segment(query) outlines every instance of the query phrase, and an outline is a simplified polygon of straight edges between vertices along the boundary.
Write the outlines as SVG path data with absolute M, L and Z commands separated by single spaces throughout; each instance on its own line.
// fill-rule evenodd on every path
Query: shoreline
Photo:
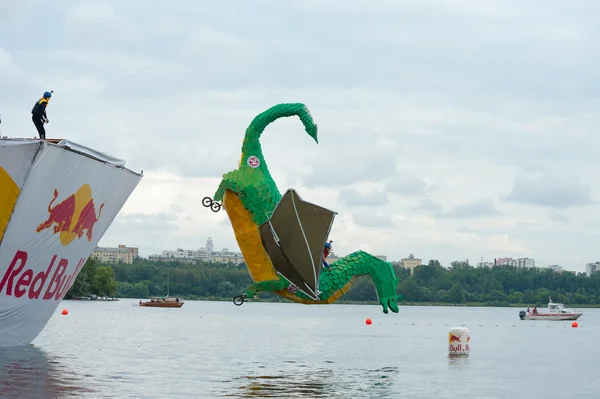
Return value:
M 399 307 L 410 307 L 414 306 L 435 307 L 476 307 L 499 308 L 504 307 L 515 308 L 540 307 L 544 308 L 547 304 L 517 304 L 495 305 L 478 302 L 455 303 L 435 302 L 413 302 L 399 301 Z M 186 298 L 186 296 L 169 296 L 172 297 L 178 297 L 185 301 L 202 301 L 225 302 L 231 302 L 232 298 L 220 297 Z M 376 301 L 360 301 L 338 300 L 331 305 L 381 305 Z M 564 304 L 566 308 L 600 308 L 600 304 Z M 287 300 L 276 300 L 259 298 L 250 301 L 257 303 L 263 302 L 266 303 L 295 303 Z M 116 302 L 126 300 L 145 300 L 150 298 L 130 298 L 124 297 L 117 300 L 105 300 L 102 302 Z M 62 300 L 85 302 L 74 298 Z

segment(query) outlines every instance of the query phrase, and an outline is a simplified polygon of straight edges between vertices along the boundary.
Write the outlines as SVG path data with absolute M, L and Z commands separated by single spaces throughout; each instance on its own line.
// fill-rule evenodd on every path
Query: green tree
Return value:
M 86 261 L 84 265 L 76 277 L 74 282 L 69 290 L 65 295 L 65 299 L 72 299 L 72 298 L 88 296 L 92 293 L 92 284 L 98 263 L 94 257 L 89 257 Z
M 370 279 L 364 276 L 360 276 L 355 282 L 349 291 L 345 296 L 345 299 L 357 301 L 374 301 L 377 299 L 375 286 Z
M 495 289 L 492 289 L 488 295 L 489 300 L 492 301 L 505 301 L 507 296 L 503 291 Z
M 131 296 L 135 298 L 148 298 L 150 295 L 148 286 L 141 282 L 139 283 L 134 284 L 131 292 Z
M 523 301 L 524 295 L 520 292 L 513 292 L 507 298 L 510 303 L 519 304 L 524 303 Z
M 446 290 L 441 289 L 441 290 L 438 291 L 437 296 L 437 300 L 441 302 L 449 302 L 450 300 L 448 294 Z
M 92 284 L 92 287 L 95 294 L 101 296 L 113 297 L 116 293 L 118 285 L 116 280 L 116 276 L 114 270 L 109 266 L 98 266 L 96 269 Z
M 233 296 L 236 294 L 235 290 L 235 286 L 230 282 L 228 281 L 224 281 L 220 283 L 219 283 L 217 287 L 217 292 L 219 296 L 225 297 L 229 296 Z
M 460 282 L 456 282 L 452 287 L 448 293 L 449 300 L 452 302 L 457 303 L 465 303 L 465 292 Z
M 524 296 L 524 303 L 531 304 L 535 304 L 536 300 L 535 294 L 533 290 L 529 289 L 527 289 L 523 292 Z
M 413 277 L 400 282 L 398 289 L 402 296 L 403 294 L 403 299 L 410 302 L 413 301 L 419 301 L 420 295 L 420 288 L 418 284 Z
M 133 285 L 127 282 L 118 282 L 117 295 L 119 297 L 127 297 L 125 298 L 133 297 L 132 293 L 133 289 Z

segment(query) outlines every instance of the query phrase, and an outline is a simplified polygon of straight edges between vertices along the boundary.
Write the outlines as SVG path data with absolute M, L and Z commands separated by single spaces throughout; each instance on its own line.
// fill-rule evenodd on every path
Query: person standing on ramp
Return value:
M 36 102 L 32 110 L 32 120 L 37 129 L 40 139 L 46 139 L 44 124 L 49 122 L 46 111 L 46 108 L 50 99 L 52 95 L 53 91 L 48 92 L 46 91 L 41 99 Z

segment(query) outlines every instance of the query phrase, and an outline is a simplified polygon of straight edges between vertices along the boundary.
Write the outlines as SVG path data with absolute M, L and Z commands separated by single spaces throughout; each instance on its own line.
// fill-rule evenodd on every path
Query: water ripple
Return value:
M 329 368 L 313 368 L 309 371 L 304 370 L 310 364 L 298 364 L 287 372 L 276 374 L 245 375 L 221 381 L 223 389 L 214 393 L 223 397 L 231 397 L 250 398 L 254 397 L 269 398 L 294 398 L 303 397 L 318 398 L 325 397 L 329 398 L 348 397 L 348 392 L 352 392 L 352 397 L 372 398 L 385 398 L 392 397 L 395 393 L 393 380 L 389 379 L 400 371 L 395 367 L 386 367 L 379 369 L 349 369 L 342 365 Z
M 33 345 L 14 348 L 0 348 L 0 397 L 23 398 L 67 398 L 87 396 L 96 392 L 89 384 L 82 383 L 85 377 L 77 374 L 74 370 L 67 366 L 59 357 L 47 354 L 44 350 Z

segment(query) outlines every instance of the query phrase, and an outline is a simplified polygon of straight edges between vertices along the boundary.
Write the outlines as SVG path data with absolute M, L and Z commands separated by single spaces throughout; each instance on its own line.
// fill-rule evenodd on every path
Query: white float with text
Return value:
M 468 328 L 464 327 L 455 327 L 450 329 L 449 334 L 448 340 L 449 342 L 448 347 L 449 355 L 469 355 L 470 345 L 470 337 Z

